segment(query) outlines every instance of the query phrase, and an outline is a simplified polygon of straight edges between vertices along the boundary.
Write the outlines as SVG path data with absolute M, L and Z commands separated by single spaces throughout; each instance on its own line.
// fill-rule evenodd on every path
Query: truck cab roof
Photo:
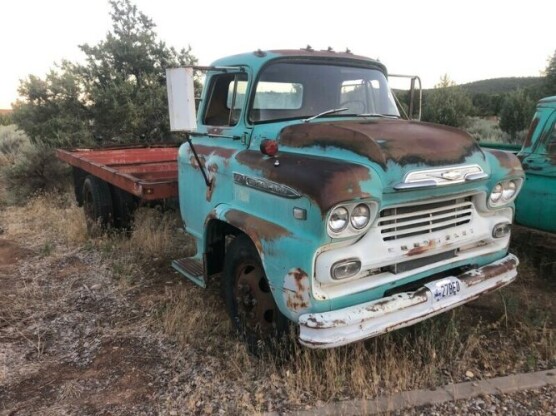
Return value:
M 547 104 L 552 104 L 556 103 L 556 96 L 548 96 L 550 97 L 546 97 L 540 100 L 539 100 L 538 104 L 540 105 Z
M 349 51 L 337 52 L 330 50 L 315 50 L 308 48 L 303 49 L 283 50 L 269 50 L 265 51 L 259 50 L 230 56 L 219 59 L 212 63 L 213 66 L 246 66 L 256 71 L 270 61 L 280 59 L 318 60 L 321 61 L 350 62 L 358 66 L 366 66 L 380 69 L 383 73 L 387 72 L 385 65 L 377 60 L 354 54 Z

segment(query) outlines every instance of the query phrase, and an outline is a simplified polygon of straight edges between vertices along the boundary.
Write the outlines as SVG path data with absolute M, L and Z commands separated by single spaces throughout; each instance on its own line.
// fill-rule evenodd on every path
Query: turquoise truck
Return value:
M 539 101 L 528 132 L 523 144 L 481 143 L 482 148 L 495 149 L 516 154 L 521 161 L 526 176 L 521 192 L 515 202 L 516 208 L 515 221 L 518 225 L 513 227 L 512 240 L 512 245 L 521 252 L 525 253 L 537 267 L 539 275 L 548 279 L 553 279 L 556 274 L 556 132 L 556 97 L 546 97 Z
M 219 279 L 228 313 L 241 337 L 251 346 L 283 336 L 292 322 L 297 326 L 300 343 L 311 348 L 337 347 L 405 327 L 461 305 L 508 284 L 517 276 L 518 258 L 508 252 L 515 200 L 524 182 L 524 172 L 517 156 L 494 149 L 482 149 L 472 137 L 457 129 L 401 118 L 390 87 L 388 69 L 379 61 L 345 52 L 306 50 L 257 51 L 220 59 L 209 67 L 177 68 L 167 70 L 170 126 L 185 137 L 179 148 L 79 149 L 58 151 L 58 156 L 74 166 L 76 193 L 90 219 L 109 224 L 125 223 L 132 208 L 143 201 L 177 195 L 185 230 L 196 240 L 196 255 L 174 261 L 174 268 L 203 288 Z M 196 69 L 207 72 L 197 109 L 192 82 Z
M 528 227 L 556 234 L 556 101 L 556 97 L 547 97 L 539 101 L 527 135 L 522 145 L 484 143 L 480 146 L 515 153 L 522 163 L 526 176 L 524 184 L 519 197 L 516 201 L 516 214 L 515 219 L 516 223 Z

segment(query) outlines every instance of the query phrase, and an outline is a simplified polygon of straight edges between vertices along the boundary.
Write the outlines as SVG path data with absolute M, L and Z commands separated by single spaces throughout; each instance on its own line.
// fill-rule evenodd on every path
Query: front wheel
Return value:
M 288 320 L 279 310 L 275 302 L 264 270 L 257 251 L 249 238 L 245 235 L 239 235 L 231 242 L 226 253 L 223 272 L 223 293 L 228 313 L 239 335 L 247 344 L 250 351 L 256 353 L 261 347 L 275 345 L 280 341 L 284 340 L 288 326 Z

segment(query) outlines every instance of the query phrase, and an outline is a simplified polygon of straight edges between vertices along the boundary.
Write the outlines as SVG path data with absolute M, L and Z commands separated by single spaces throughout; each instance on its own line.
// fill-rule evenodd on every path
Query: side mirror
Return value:
M 170 126 L 171 131 L 194 131 L 197 127 L 195 99 L 194 94 L 193 68 L 172 68 L 166 69 L 166 73 Z
M 420 120 L 422 111 L 422 87 L 420 77 L 413 75 L 407 75 L 389 74 L 389 78 L 400 78 L 409 80 L 410 84 L 409 89 L 406 87 L 392 89 L 405 92 L 407 90 L 407 102 L 400 102 L 396 96 L 394 95 L 396 102 L 402 113 L 408 120 Z

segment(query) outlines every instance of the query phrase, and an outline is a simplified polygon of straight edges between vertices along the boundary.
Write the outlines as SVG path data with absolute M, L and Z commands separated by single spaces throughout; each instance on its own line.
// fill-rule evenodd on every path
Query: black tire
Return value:
M 87 176 L 86 172 L 79 168 L 73 167 L 72 172 L 73 179 L 74 185 L 74 191 L 76 200 L 79 207 L 83 206 L 83 185 L 85 180 Z
M 227 311 L 239 336 L 247 345 L 250 352 L 256 354 L 266 347 L 273 347 L 287 342 L 288 320 L 279 310 L 275 302 L 265 273 L 257 251 L 250 239 L 245 235 L 239 235 L 229 244 L 224 261 L 222 289 Z
M 98 230 L 102 231 L 113 226 L 114 214 L 112 199 L 109 184 L 93 176 L 87 176 L 84 181 L 82 191 L 83 205 L 86 217 L 89 234 L 96 235 Z
M 134 196 L 131 194 L 123 190 L 110 185 L 114 214 L 114 227 L 126 230 L 130 229 L 133 217 L 133 213 L 137 206 L 138 205 Z

